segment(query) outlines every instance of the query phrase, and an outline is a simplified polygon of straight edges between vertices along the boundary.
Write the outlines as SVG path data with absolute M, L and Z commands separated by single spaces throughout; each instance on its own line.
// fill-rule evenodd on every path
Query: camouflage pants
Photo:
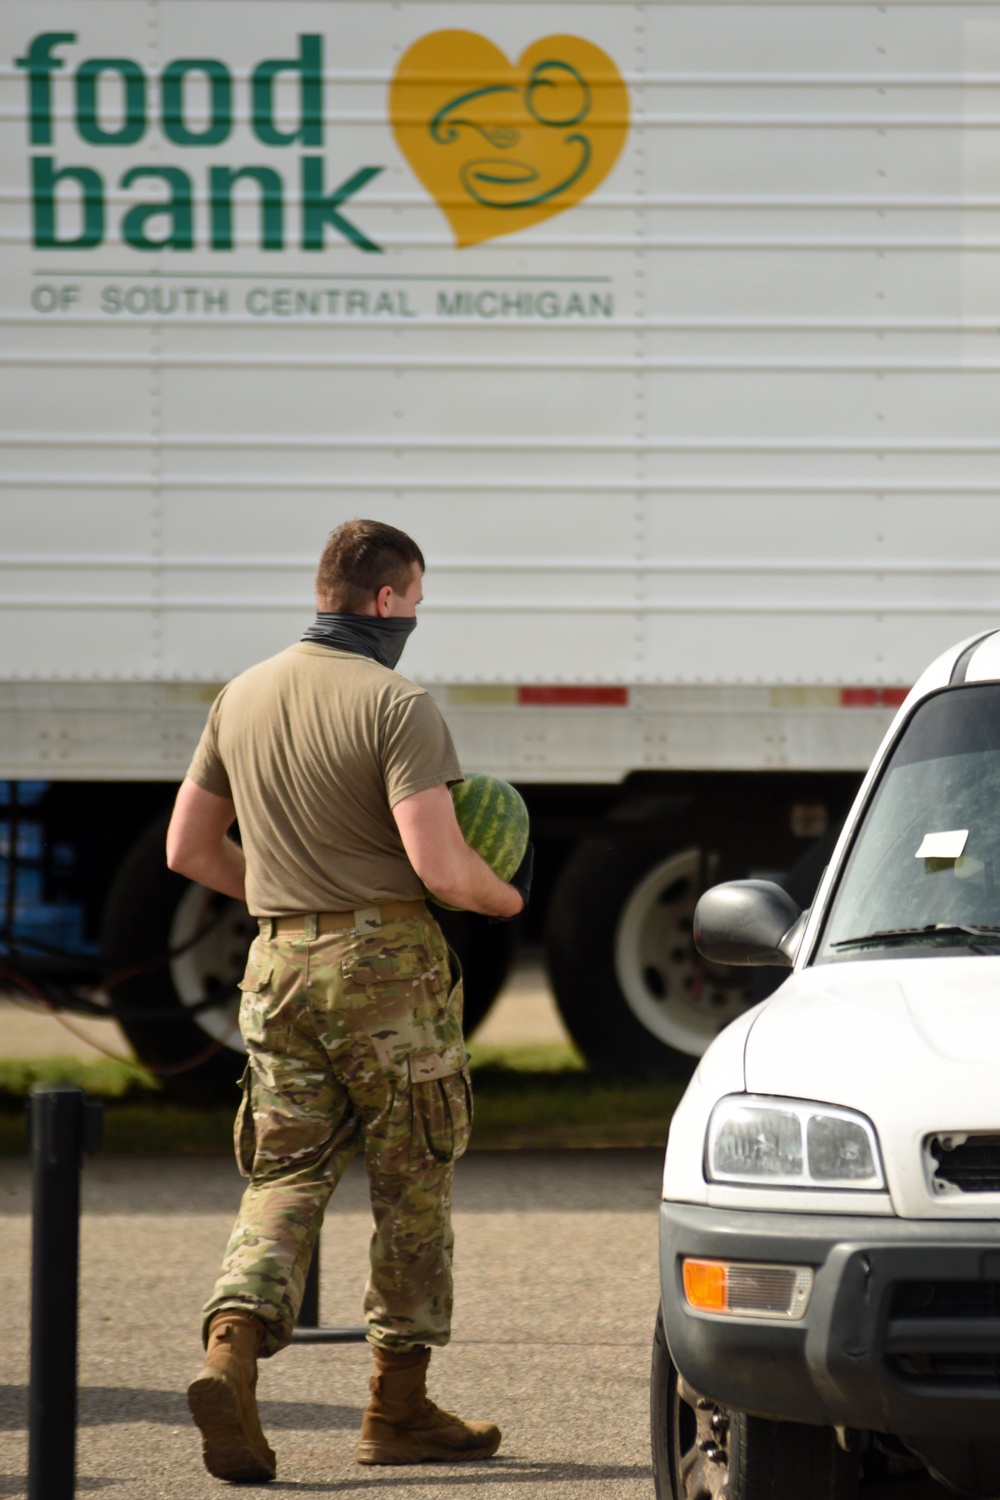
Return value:
M 235 1132 L 237 1162 L 249 1180 L 212 1297 L 203 1311 L 203 1332 L 216 1311 L 236 1307 L 252 1310 L 266 1328 L 264 1354 L 273 1354 L 290 1342 L 324 1209 L 349 1160 L 363 1145 L 374 1221 L 364 1308 L 371 1343 L 395 1350 L 448 1343 L 452 1303 L 452 1233 L 450 1217 L 453 1164 L 467 1146 L 471 1122 L 471 1093 L 462 1032 L 462 982 L 452 983 L 448 951 L 439 927 L 428 915 L 389 920 L 376 931 L 317 934 L 315 917 L 305 917 L 306 932 L 269 936 L 270 924 L 263 920 L 241 986 L 240 1025 L 249 1056 Z

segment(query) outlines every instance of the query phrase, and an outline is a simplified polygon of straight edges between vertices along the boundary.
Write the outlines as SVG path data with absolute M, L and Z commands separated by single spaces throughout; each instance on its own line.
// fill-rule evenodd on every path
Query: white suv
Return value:
M 923 1468 L 961 1494 L 1000 1495 L 1000 636 L 1000 631 L 954 647 L 931 666 L 906 698 L 859 792 L 811 910 L 802 914 L 779 885 L 740 881 L 707 891 L 695 912 L 695 942 L 710 961 L 790 966 L 792 973 L 773 995 L 723 1031 L 706 1052 L 672 1120 L 664 1170 L 661 1212 L 661 1313 L 654 1342 L 651 1403 L 654 1472 L 660 1500 L 847 1500 L 864 1474 Z

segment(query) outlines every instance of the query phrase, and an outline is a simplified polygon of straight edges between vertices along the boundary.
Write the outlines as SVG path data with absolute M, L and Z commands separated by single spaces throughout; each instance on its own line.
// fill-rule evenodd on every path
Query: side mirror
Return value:
M 698 901 L 694 917 L 694 940 L 701 955 L 714 962 L 739 965 L 776 966 L 792 967 L 807 916 L 781 886 L 765 880 L 744 880 L 725 883 L 705 892 Z

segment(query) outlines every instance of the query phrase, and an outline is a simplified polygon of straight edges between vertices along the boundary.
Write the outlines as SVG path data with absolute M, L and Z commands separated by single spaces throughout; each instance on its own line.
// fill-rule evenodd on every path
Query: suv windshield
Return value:
M 884 770 L 858 830 L 826 922 L 816 961 L 871 956 L 876 950 L 918 945 L 927 950 L 1000 944 L 1000 685 L 992 683 L 948 689 L 924 701 L 914 712 Z

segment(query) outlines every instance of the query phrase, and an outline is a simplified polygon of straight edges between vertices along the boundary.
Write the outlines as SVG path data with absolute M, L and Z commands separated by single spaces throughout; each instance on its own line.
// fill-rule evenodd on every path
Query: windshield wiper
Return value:
M 975 938 L 989 938 L 1000 942 L 1000 925 L 979 925 L 956 923 L 936 923 L 918 927 L 907 927 L 883 930 L 834 942 L 830 946 L 835 949 L 862 946 L 869 944 L 902 941 L 949 935 L 963 934 Z

